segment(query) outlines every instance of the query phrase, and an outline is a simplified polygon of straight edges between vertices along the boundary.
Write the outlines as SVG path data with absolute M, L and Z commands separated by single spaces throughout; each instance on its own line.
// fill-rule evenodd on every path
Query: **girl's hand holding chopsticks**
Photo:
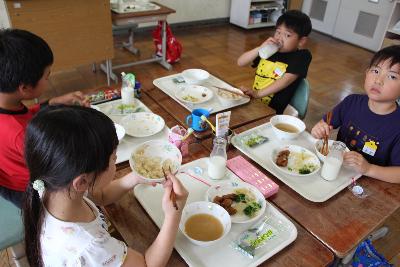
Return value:
M 166 216 L 172 215 L 182 211 L 185 204 L 188 196 L 188 192 L 176 176 L 172 174 L 169 170 L 164 170 L 165 172 L 166 181 L 163 185 L 165 190 L 163 197 L 162 202 L 163 209 Z

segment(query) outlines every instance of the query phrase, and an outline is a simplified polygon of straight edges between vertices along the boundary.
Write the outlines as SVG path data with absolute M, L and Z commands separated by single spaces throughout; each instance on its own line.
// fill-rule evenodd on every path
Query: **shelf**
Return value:
M 392 33 L 398 35 L 400 35 L 400 31 L 397 31 L 392 29 L 388 29 L 387 32 Z

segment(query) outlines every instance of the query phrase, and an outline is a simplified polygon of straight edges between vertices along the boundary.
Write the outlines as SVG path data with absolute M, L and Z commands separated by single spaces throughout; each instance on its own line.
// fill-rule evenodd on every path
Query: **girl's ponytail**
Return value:
M 25 245 L 26 255 L 29 263 L 31 267 L 42 267 L 43 265 L 41 250 L 41 231 L 43 222 L 44 214 L 44 209 L 41 200 L 37 191 L 33 188 L 32 183 L 28 183 L 23 203 L 23 220 L 25 232 Z

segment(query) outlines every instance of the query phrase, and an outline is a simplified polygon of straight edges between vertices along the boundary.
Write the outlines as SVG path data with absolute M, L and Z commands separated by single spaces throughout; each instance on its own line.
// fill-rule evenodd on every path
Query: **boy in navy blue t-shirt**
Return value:
M 334 108 L 330 127 L 326 122 L 326 116 L 314 126 L 311 132 L 315 138 L 322 138 L 330 133 L 331 129 L 340 127 L 337 139 L 345 143 L 351 151 L 344 154 L 344 164 L 354 169 L 364 175 L 384 181 L 395 183 L 400 183 L 400 108 L 396 101 L 400 96 L 400 45 L 387 47 L 381 50 L 375 54 L 371 61 L 367 71 L 364 86 L 367 95 L 360 95 L 354 94 L 348 96 Z

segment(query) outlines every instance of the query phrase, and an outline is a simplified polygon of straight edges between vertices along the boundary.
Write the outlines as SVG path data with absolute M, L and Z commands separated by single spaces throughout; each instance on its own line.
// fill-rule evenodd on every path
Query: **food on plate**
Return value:
M 253 147 L 265 143 L 263 142 L 267 142 L 269 139 L 267 137 L 260 135 L 254 134 L 250 134 L 250 135 L 243 137 L 243 141 L 246 146 Z
M 117 108 L 120 112 L 121 114 L 134 113 L 135 111 L 136 110 L 134 105 L 122 104 L 121 104 L 117 106 Z
M 312 162 L 315 156 L 311 153 L 305 150 L 299 151 L 301 152 L 295 151 L 290 151 L 286 149 L 279 152 L 275 162 L 278 166 L 282 167 L 286 167 L 291 172 L 303 175 L 312 173 L 319 168 L 319 165 Z
M 238 213 L 242 213 L 251 218 L 257 215 L 258 211 L 261 209 L 261 205 L 257 201 L 255 196 L 251 190 L 245 188 L 235 189 L 234 193 L 232 193 L 220 196 L 216 196 L 213 200 L 213 202 L 223 207 L 230 215 L 234 215 Z
M 228 92 L 224 90 L 218 90 L 218 95 L 224 98 L 230 99 L 233 100 L 238 100 L 242 98 L 240 95 L 233 93 Z
M 290 124 L 286 123 L 278 123 L 273 126 L 277 128 L 280 130 L 291 133 L 295 133 L 299 132 L 299 129 L 296 127 Z
M 290 151 L 288 150 L 282 150 L 284 151 L 280 151 L 277 157 L 276 162 L 277 165 L 282 167 L 286 167 L 288 165 L 288 161 L 290 153 Z
M 182 97 L 183 100 L 191 102 L 198 102 L 199 100 L 198 98 L 190 95 L 185 95 L 187 96 Z
M 185 233 L 191 238 L 200 241 L 211 241 L 219 239 L 223 234 L 224 228 L 220 220 L 210 214 L 206 214 L 200 213 L 201 214 L 196 214 L 188 218 L 185 224 Z
M 164 176 L 163 172 L 163 168 L 164 170 L 168 170 L 173 167 L 173 163 L 171 159 L 167 159 L 163 161 L 161 157 L 149 157 L 144 155 L 146 149 L 142 148 L 135 152 L 133 156 L 133 160 L 135 164 L 135 169 L 138 173 L 144 177 L 152 179 L 155 179 L 160 178 Z

